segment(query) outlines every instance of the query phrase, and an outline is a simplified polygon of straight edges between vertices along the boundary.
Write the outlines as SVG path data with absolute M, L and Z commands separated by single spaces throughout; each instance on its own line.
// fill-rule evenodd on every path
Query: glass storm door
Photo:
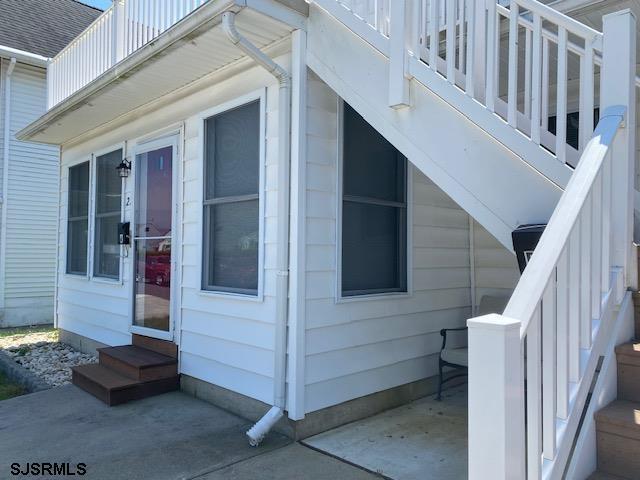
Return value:
M 135 163 L 135 196 L 135 223 L 133 233 L 134 265 L 134 312 L 133 331 L 147 335 L 167 339 L 172 339 L 171 304 L 172 279 L 173 181 L 173 164 L 175 145 L 172 144 L 136 154 Z

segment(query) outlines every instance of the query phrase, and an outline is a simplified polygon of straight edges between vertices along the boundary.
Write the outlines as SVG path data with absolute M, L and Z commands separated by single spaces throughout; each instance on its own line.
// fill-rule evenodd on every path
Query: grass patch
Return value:
M 4 338 L 12 336 L 23 335 L 27 335 L 35 333 L 53 333 L 57 330 L 51 325 L 43 325 L 41 326 L 17 327 L 0 329 L 0 338 Z
M 0 401 L 4 400 L 21 395 L 26 393 L 23 387 L 20 385 L 12 383 L 7 379 L 4 373 L 0 372 Z

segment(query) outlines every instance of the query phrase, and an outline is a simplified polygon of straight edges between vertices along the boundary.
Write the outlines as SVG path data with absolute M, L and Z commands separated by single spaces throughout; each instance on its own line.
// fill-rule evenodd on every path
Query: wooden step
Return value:
M 178 357 L 178 352 L 177 345 L 174 343 L 169 341 L 157 339 L 150 337 L 134 334 L 132 336 L 132 341 L 133 345 L 149 350 L 177 359 Z
M 107 347 L 98 349 L 100 364 L 113 370 L 131 379 L 142 381 L 147 381 L 176 376 L 178 374 L 177 367 L 177 360 L 172 357 L 160 354 L 154 351 L 149 350 L 133 345 L 123 345 L 125 346 Z
M 116 405 L 179 389 L 179 375 L 145 382 L 132 379 L 99 364 L 90 364 L 72 367 L 72 383 L 91 394 L 110 406 Z
M 638 479 L 640 470 L 640 403 L 621 400 L 616 400 L 603 409 L 596 413 L 598 471 L 604 474 L 616 475 L 626 479 Z
M 640 402 L 640 343 L 635 342 L 616 346 L 616 350 L 618 373 L 618 390 L 617 399 Z

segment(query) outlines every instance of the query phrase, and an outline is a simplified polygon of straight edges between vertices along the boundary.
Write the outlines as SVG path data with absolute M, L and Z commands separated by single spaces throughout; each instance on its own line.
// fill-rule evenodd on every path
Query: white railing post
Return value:
M 409 106 L 410 102 L 409 97 L 409 81 L 407 77 L 407 48 L 411 41 L 410 36 L 413 29 L 408 28 L 407 19 L 407 13 L 411 11 L 411 7 L 408 0 L 396 0 L 390 3 L 390 30 L 389 39 L 390 43 L 389 80 L 389 106 L 393 108 L 400 108 Z
M 626 286 L 637 287 L 637 263 L 632 254 L 635 164 L 635 112 L 636 108 L 635 97 L 636 55 L 636 19 L 629 9 L 603 16 L 603 61 L 601 73 L 601 102 L 600 111 L 605 112 L 608 107 L 617 106 L 626 107 L 626 116 L 624 126 L 618 133 L 612 146 L 613 155 L 612 170 L 611 227 L 612 235 L 611 252 L 613 265 L 624 268 Z
M 125 0 L 113 0 L 113 10 L 112 23 L 113 21 L 112 38 L 113 42 L 112 49 L 112 65 L 114 65 L 126 57 L 126 23 Z
M 468 423 L 469 480 L 502 480 L 520 478 L 525 478 L 524 384 L 520 332 L 521 322 L 501 315 L 491 314 L 468 320 L 469 373 L 468 388 Z

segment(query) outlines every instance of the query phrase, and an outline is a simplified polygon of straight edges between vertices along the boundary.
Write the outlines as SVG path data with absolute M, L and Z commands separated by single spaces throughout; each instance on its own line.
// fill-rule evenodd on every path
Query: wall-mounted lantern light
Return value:
M 129 176 L 131 169 L 131 162 L 126 160 L 126 158 L 124 158 L 121 162 L 116 168 L 120 177 L 122 178 L 126 178 Z

